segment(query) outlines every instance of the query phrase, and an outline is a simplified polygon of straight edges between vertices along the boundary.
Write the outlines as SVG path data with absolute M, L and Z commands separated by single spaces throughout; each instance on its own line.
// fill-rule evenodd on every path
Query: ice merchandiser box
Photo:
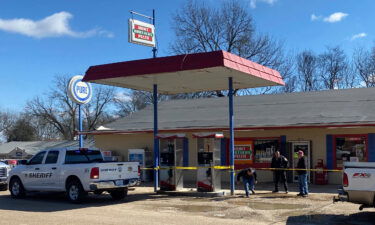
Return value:
M 173 191 L 178 190 L 183 188 L 183 171 L 174 167 L 183 167 L 183 153 L 185 134 L 159 134 L 158 137 L 160 141 L 160 169 L 159 176 L 160 184 L 160 190 L 167 191 Z
M 197 138 L 197 160 L 198 158 L 197 181 L 196 183 L 197 187 L 197 191 L 202 192 L 210 192 L 217 191 L 221 189 L 221 173 L 219 169 L 215 169 L 216 166 L 221 166 L 221 146 L 223 134 L 215 133 L 194 133 L 193 137 Z

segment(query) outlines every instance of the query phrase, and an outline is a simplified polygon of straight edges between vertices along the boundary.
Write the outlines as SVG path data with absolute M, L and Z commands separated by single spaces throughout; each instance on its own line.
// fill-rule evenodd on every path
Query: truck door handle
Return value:
M 35 170 L 40 170 L 40 168 L 35 168 Z
M 56 170 L 57 168 L 56 167 L 52 167 L 52 170 Z

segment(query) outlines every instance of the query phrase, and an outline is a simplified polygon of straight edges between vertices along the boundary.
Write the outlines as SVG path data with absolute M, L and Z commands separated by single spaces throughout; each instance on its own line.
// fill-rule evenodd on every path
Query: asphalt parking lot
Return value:
M 332 203 L 332 199 L 335 194 L 334 186 L 317 187 L 311 187 L 312 192 L 308 198 L 297 197 L 296 187 L 291 187 L 292 192 L 273 194 L 266 185 L 258 185 L 256 194 L 244 199 L 242 191 L 236 191 L 236 196 L 210 197 L 178 196 L 170 196 L 162 194 L 153 194 L 153 187 L 137 187 L 135 191 L 131 191 L 126 199 L 122 201 L 113 201 L 107 193 L 100 196 L 90 195 L 83 204 L 72 204 L 66 201 L 64 194 L 44 193 L 31 193 L 24 199 L 12 199 L 8 192 L 0 192 L 0 224 L 91 224 L 212 224 L 347 224 L 374 224 L 375 218 L 375 209 L 358 210 L 359 205 L 348 203 Z

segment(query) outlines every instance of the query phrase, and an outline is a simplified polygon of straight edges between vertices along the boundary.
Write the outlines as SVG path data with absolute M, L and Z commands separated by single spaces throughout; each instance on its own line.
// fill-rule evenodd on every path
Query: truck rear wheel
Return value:
M 12 197 L 15 198 L 21 198 L 25 197 L 26 193 L 23 185 L 21 181 L 18 177 L 14 177 L 16 178 L 12 178 L 10 182 L 9 189 Z
M 85 198 L 87 194 L 84 190 L 81 184 L 78 180 L 71 180 L 67 185 L 66 189 L 68 200 L 74 203 L 80 203 Z
M 114 200 L 121 200 L 125 198 L 127 196 L 128 190 L 127 188 L 120 188 L 122 189 L 117 189 L 109 192 L 111 196 Z

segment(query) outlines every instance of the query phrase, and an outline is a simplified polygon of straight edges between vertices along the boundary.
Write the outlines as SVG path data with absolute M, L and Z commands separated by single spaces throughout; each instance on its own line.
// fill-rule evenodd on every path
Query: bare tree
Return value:
M 349 81 L 348 73 L 350 73 L 349 69 L 350 69 L 349 63 L 346 56 L 344 52 L 340 47 L 336 46 L 337 47 L 327 47 L 326 51 L 318 56 L 318 71 L 324 88 L 329 89 L 344 88 L 346 83 Z
M 145 108 L 146 106 L 154 104 L 153 103 L 153 93 L 152 93 L 145 91 L 133 90 L 131 90 L 127 92 L 118 93 L 116 97 L 114 99 L 115 104 L 118 110 L 116 115 L 123 116 L 127 116 L 134 112 L 138 111 Z M 158 94 L 158 102 L 167 100 L 171 98 L 171 96 L 163 95 Z
M 287 93 L 296 92 L 297 90 L 297 84 L 298 80 L 296 72 L 295 58 L 295 54 L 289 53 L 284 59 L 284 63 L 278 67 L 278 71 L 282 74 L 284 82 L 285 82 L 285 86 L 282 87 L 275 91 L 277 93 L 282 92 Z
M 370 50 L 366 50 L 363 48 L 356 48 L 353 55 L 355 68 L 361 80 L 366 87 L 374 87 L 375 85 L 375 47 L 371 47 L 373 48 Z
M 313 52 L 309 51 L 304 51 L 300 53 L 296 56 L 297 62 L 297 68 L 299 79 L 300 86 L 301 91 L 311 91 L 319 89 L 318 85 L 317 72 L 317 58 L 315 54 Z
M 10 128 L 5 131 L 5 135 L 8 142 L 15 141 L 35 141 L 36 139 L 36 132 L 35 128 L 31 122 L 29 117 L 26 115 L 21 115 Z
M 354 62 L 353 64 L 352 60 L 349 64 L 347 69 L 345 73 L 343 78 L 343 82 L 340 82 L 340 84 L 342 84 L 344 88 L 355 88 L 359 86 L 360 80 L 358 76 L 356 74 Z
M 282 67 L 286 66 L 283 51 L 283 44 L 267 35 L 256 34 L 252 18 L 244 5 L 239 1 L 225 1 L 217 8 L 208 7 L 204 2 L 192 1 L 188 1 L 181 9 L 173 15 L 172 26 L 175 33 L 175 40 L 170 46 L 172 53 L 180 54 L 215 51 L 222 50 L 236 54 L 240 56 L 277 70 Z M 225 96 L 224 92 L 220 91 L 216 91 L 216 96 Z M 207 93 L 199 95 L 194 96 L 213 96 Z M 263 92 L 269 92 L 271 88 L 262 89 Z M 249 90 L 242 93 L 252 93 Z
M 55 137 L 59 136 L 65 140 L 73 140 L 75 136 L 75 131 L 77 128 L 78 105 L 70 99 L 66 91 L 70 77 L 66 76 L 56 76 L 54 82 L 54 88 L 46 94 L 46 98 L 36 97 L 27 103 L 26 110 L 29 115 L 32 115 L 38 123 L 49 131 L 50 133 L 52 128 L 54 132 L 53 134 L 42 138 Z M 94 86 L 93 97 L 92 101 L 84 106 L 83 109 L 85 115 L 84 120 L 84 130 L 92 129 L 105 122 L 109 122 L 110 118 L 106 112 L 107 108 L 112 102 L 113 92 L 113 88 L 101 86 Z M 42 135 L 46 132 L 38 132 Z
M 1 132 L 5 132 L 7 131 L 14 125 L 18 118 L 18 115 L 15 113 L 13 113 L 8 111 L 6 112 L 0 112 L 0 134 Z
M 114 92 L 114 88 L 107 87 L 99 85 L 101 86 L 96 86 L 95 90 L 94 95 L 90 102 L 84 105 L 83 106 L 84 115 L 85 121 L 85 126 L 87 130 L 93 130 L 99 125 L 110 122 L 114 119 L 112 115 L 108 113 L 107 108 L 109 105 L 113 103 Z

